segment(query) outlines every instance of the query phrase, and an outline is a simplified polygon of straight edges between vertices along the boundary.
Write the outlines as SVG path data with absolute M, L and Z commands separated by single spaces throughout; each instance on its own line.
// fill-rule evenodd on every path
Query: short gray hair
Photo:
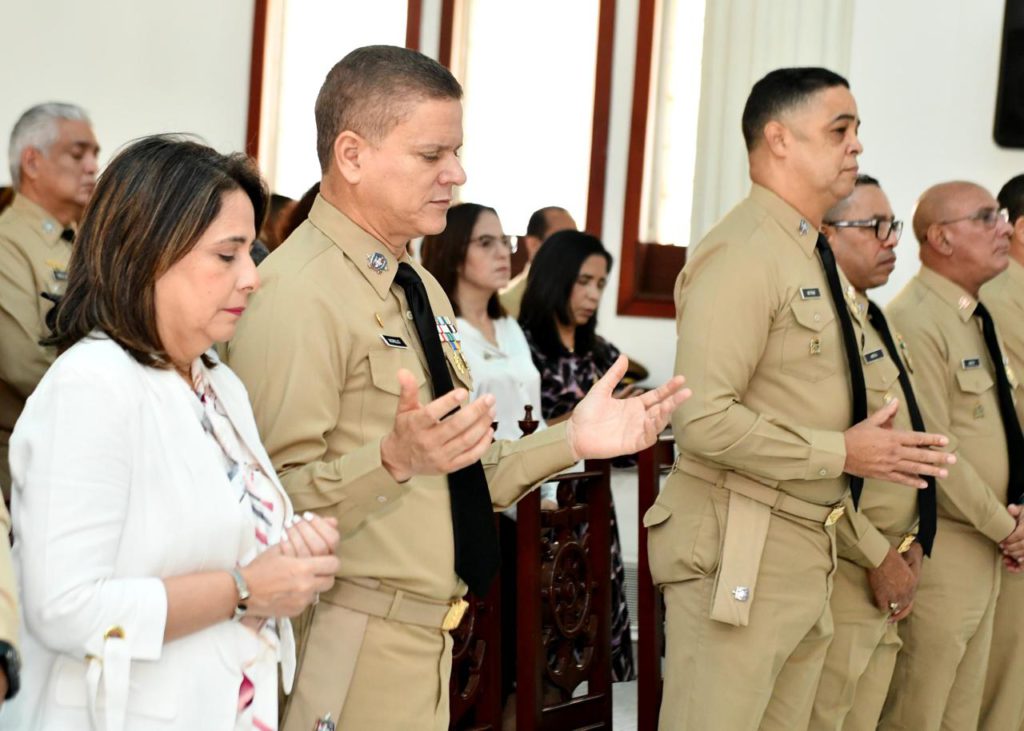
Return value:
M 24 112 L 14 125 L 11 134 L 8 152 L 12 187 L 17 191 L 20 186 L 20 162 L 23 151 L 31 146 L 45 153 L 58 139 L 58 121 L 65 120 L 91 122 L 86 112 L 79 106 L 67 103 L 49 102 L 36 105 Z

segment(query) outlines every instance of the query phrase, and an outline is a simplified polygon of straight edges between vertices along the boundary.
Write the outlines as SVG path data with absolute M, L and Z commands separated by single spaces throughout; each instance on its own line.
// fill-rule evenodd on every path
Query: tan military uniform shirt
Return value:
M 983 287 L 981 291 L 981 299 L 986 305 L 995 321 L 1004 352 L 1010 366 L 1011 384 L 1018 386 L 1024 374 L 1024 265 L 1011 258 L 1007 270 Z M 1024 397 L 1017 391 L 1016 405 L 1019 420 L 1024 424 Z
M 881 564 L 890 547 L 898 547 L 903 536 L 916 531 L 918 520 L 918 495 L 916 490 L 882 480 L 865 479 L 859 507 L 868 521 L 852 522 L 846 515 L 837 526 L 840 556 L 868 568 L 874 568 Z M 867 298 L 856 292 L 848 298 L 854 312 L 863 324 L 863 332 L 861 356 L 867 391 L 868 412 L 872 414 L 896 397 L 900 403 L 892 428 L 908 431 L 913 430 L 903 391 L 899 381 L 898 367 L 892 360 L 878 332 L 867 317 Z M 905 342 L 889 322 L 891 334 L 906 364 L 909 358 L 909 351 Z
M 529 273 L 530 266 L 529 262 L 524 269 L 510 281 L 506 288 L 499 293 L 499 299 L 500 303 L 510 317 L 517 318 L 519 315 Z
M 693 253 L 676 284 L 678 343 L 675 372 L 685 374 L 694 395 L 675 411 L 672 425 L 682 452 L 714 467 L 732 469 L 804 500 L 824 505 L 838 503 L 848 492 L 848 479 L 843 472 L 846 454 L 843 432 L 851 426 L 851 388 L 841 331 L 821 263 L 815 249 L 817 234 L 793 207 L 768 190 L 755 184 L 749 196 L 706 236 Z
M 55 349 L 39 346 L 39 341 L 46 333 L 45 316 L 53 304 L 40 296 L 41 292 L 63 295 L 66 279 L 66 270 L 71 252 L 71 244 L 60 237 L 64 227 L 43 209 L 23 196 L 17 195 L 9 208 L 0 215 L 0 485 L 5 496 L 10 494 L 10 474 L 8 462 L 8 442 L 15 423 L 27 399 L 44 373 L 56 356 Z
M 318 197 L 306 222 L 259 267 L 263 287 L 252 299 L 228 350 L 229 363 L 248 387 L 261 437 L 297 511 L 312 510 L 338 518 L 343 538 L 337 550 L 340 561 L 339 578 L 377 578 L 388 586 L 445 601 L 465 593 L 465 586 L 454 573 L 454 551 L 449 491 L 447 476 L 418 476 L 398 485 L 380 463 L 380 441 L 393 427 L 400 390 L 396 371 L 409 369 L 419 382 L 421 403 L 432 399 L 427 365 L 403 291 L 393 280 L 398 264 L 393 253 L 322 198 Z M 482 459 L 495 507 L 504 508 L 515 502 L 528 488 L 574 462 L 563 427 L 555 427 L 518 442 L 497 442 Z M 403 257 L 422 277 L 435 315 L 456 323 L 451 305 L 434 278 L 416 262 Z M 454 383 L 471 389 L 471 378 L 447 343 L 443 347 Z
M 983 339 L 980 320 L 973 316 L 977 301 L 957 285 L 925 266 L 887 307 L 892 328 L 898 328 L 911 347 L 916 393 L 924 421 L 930 431 L 947 435 L 950 440 L 949 451 L 957 453 L 958 461 L 947 478 L 937 480 L 939 516 L 970 525 L 993 541 L 1002 541 L 1012 532 L 1015 522 L 1006 510 L 1008 475 L 1007 448 L 998 407 L 994 367 Z

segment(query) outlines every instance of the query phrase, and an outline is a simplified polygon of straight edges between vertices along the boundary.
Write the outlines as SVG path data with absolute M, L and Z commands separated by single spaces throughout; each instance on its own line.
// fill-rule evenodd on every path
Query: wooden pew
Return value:
M 660 477 L 672 464 L 675 458 L 673 436 L 665 434 L 653 445 L 638 455 L 638 546 L 637 597 L 638 627 L 637 680 L 638 731 L 656 731 L 662 694 L 662 660 L 664 653 L 664 608 L 662 596 L 654 586 L 650 572 L 647 542 L 647 530 L 643 524 L 644 514 L 657 498 L 660 488 Z

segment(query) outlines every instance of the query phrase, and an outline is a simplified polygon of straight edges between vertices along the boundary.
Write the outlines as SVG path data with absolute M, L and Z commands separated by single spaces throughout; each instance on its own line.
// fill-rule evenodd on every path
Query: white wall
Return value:
M 1004 0 L 943 0 L 892 2 L 885 0 L 857 0 L 850 81 L 863 119 L 861 137 L 865 147 L 860 169 L 879 178 L 892 203 L 897 216 L 909 221 L 898 250 L 898 265 L 889 283 L 875 295 L 880 302 L 888 302 L 919 269 L 918 245 L 908 227 L 915 200 L 930 185 L 952 179 L 967 179 L 981 184 L 995 194 L 1010 177 L 1024 172 L 1024 150 L 1006 150 L 995 145 L 992 135 L 1000 55 Z
M 10 184 L 6 152 L 9 133 L 19 115 L 32 104 L 55 100 L 78 103 L 90 113 L 105 161 L 125 142 L 143 135 L 161 132 L 197 132 L 211 145 L 223 151 L 243 149 L 245 136 L 253 6 L 252 0 L 178 0 L 169 3 L 140 0 L 3 0 L 0 15 L 4 38 L 0 48 L 0 157 L 3 161 L 0 182 Z
M 172 4 L 129 0 L 5 0 L 3 14 L 5 37 L 0 50 L 0 133 L 4 138 L 19 113 L 33 102 L 63 98 L 85 105 L 92 114 L 106 158 L 114 148 L 133 137 L 159 131 L 194 131 L 222 150 L 241 149 L 244 141 L 253 0 L 180 0 Z M 880 177 L 898 215 L 909 219 L 914 199 L 928 185 L 955 177 L 973 179 L 995 191 L 1007 178 L 1024 171 L 1024 152 L 998 149 L 991 136 L 1000 47 L 1003 0 L 857 0 L 850 79 L 864 120 L 862 169 Z M 603 240 L 619 261 L 622 236 L 622 212 L 628 145 L 638 0 L 619 0 L 613 60 L 612 108 Z M 616 316 L 617 276 L 613 276 L 600 311 L 600 332 L 646 364 L 659 381 L 671 374 L 675 335 L 672 321 Z M 891 283 L 877 295 L 885 303 L 917 270 L 916 243 L 908 231 L 901 245 L 901 258 Z M 439 0 L 424 1 L 423 40 L 428 52 L 436 53 Z M 46 58 L 32 62 L 44 43 Z

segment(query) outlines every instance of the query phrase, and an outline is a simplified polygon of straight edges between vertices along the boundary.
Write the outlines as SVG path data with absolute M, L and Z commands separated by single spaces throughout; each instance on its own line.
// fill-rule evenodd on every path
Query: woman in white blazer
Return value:
M 260 442 L 244 386 L 209 348 L 230 337 L 258 280 L 249 252 L 265 210 L 267 191 L 250 161 L 180 139 L 157 137 L 134 142 L 116 157 L 100 179 L 75 241 L 66 296 L 55 311 L 53 342 L 62 352 L 29 400 L 11 439 L 15 552 L 24 606 L 23 689 L 11 728 L 108 731 L 277 729 L 278 661 L 288 689 L 295 661 L 290 621 L 331 585 L 337 566 L 334 524 L 314 517 L 298 522 Z

